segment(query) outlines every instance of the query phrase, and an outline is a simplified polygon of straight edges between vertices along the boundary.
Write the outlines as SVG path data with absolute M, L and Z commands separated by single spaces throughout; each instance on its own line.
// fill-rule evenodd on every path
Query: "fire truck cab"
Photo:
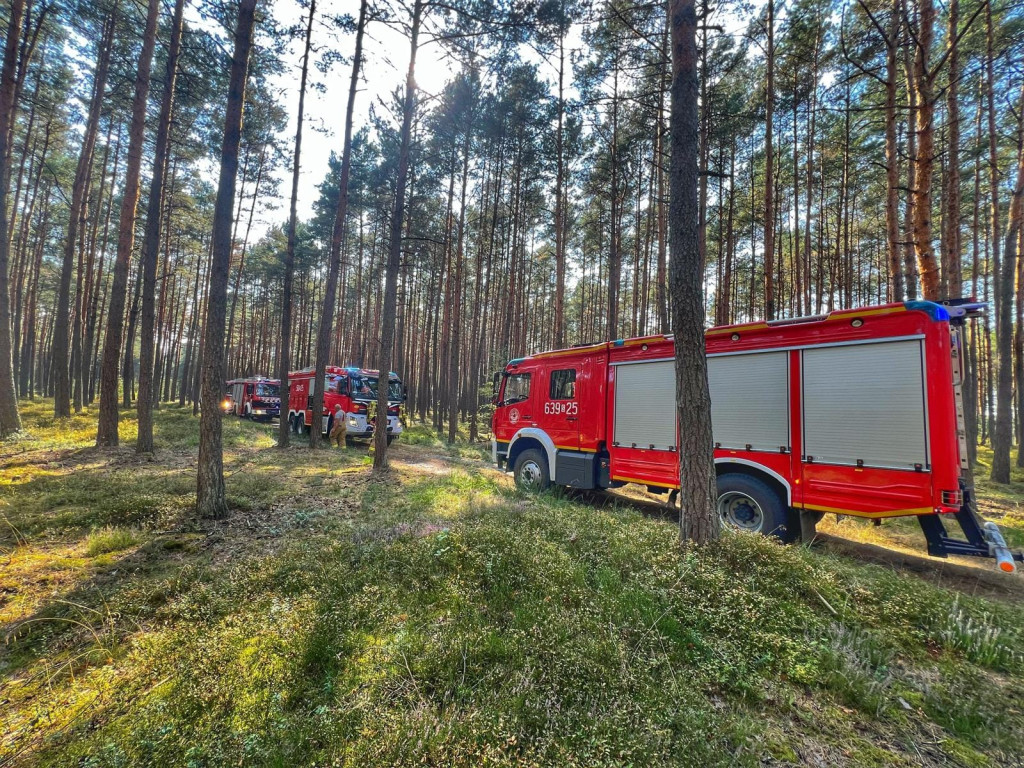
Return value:
M 793 540 L 800 534 L 800 513 L 833 513 L 874 519 L 917 515 L 933 555 L 964 554 L 994 556 L 1005 571 L 1024 556 L 1009 553 L 994 524 L 980 521 L 970 499 L 960 382 L 962 377 L 960 327 L 977 305 L 949 307 L 920 301 L 833 312 L 818 316 L 713 328 L 705 332 L 720 516 L 724 525 Z M 542 490 L 552 483 L 580 489 L 614 488 L 632 482 L 662 495 L 678 490 L 680 440 L 676 418 L 674 338 L 658 335 L 546 352 L 508 362 L 497 383 L 492 448 L 494 463 L 513 473 L 520 488 Z M 958 521 L 968 541 L 947 536 L 942 519 Z
M 379 371 L 350 366 L 345 367 L 327 366 L 324 384 L 324 407 L 320 422 L 321 433 L 329 433 L 333 423 L 335 407 L 339 402 L 348 416 L 347 437 L 368 439 L 373 435 L 377 421 L 377 407 Z M 290 373 L 288 417 L 293 433 L 306 434 L 313 424 L 312 406 L 315 383 L 315 368 L 311 367 Z M 391 372 L 388 378 L 388 407 L 387 422 L 388 442 L 393 441 L 403 430 L 400 418 L 400 409 L 406 398 L 405 388 L 397 374 Z
M 250 377 L 226 382 L 227 391 L 223 405 L 223 412 L 250 419 L 271 420 L 279 415 L 281 406 L 279 389 L 280 380 L 263 377 Z

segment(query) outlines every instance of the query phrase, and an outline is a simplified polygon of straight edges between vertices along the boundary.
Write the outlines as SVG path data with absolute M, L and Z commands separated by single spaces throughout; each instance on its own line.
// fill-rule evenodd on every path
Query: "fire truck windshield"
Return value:
M 279 397 L 279 386 L 276 384 L 260 383 L 255 386 L 255 397 Z
M 378 378 L 370 376 L 352 376 L 352 396 L 357 399 L 367 399 L 376 400 L 378 396 Z M 391 402 L 401 401 L 403 397 L 403 391 L 401 382 L 397 380 L 391 380 L 389 383 L 388 394 L 388 400 Z

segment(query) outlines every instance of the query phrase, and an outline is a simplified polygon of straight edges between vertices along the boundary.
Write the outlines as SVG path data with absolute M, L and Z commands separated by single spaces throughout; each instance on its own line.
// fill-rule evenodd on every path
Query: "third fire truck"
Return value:
M 379 371 L 352 367 L 327 366 L 324 384 L 324 408 L 319 422 L 322 433 L 328 433 L 332 425 L 336 405 L 340 404 L 348 415 L 347 434 L 349 438 L 370 438 L 381 421 L 375 410 L 378 398 Z M 315 383 L 315 367 L 289 373 L 289 400 L 287 416 L 293 432 L 305 435 L 315 422 L 312 406 Z M 397 374 L 392 372 L 388 378 L 388 410 L 386 421 L 389 445 L 403 430 L 400 417 L 400 409 L 406 398 L 405 389 Z
M 226 391 L 223 407 L 223 412 L 250 419 L 271 420 L 280 414 L 279 380 L 262 377 L 250 377 L 248 378 L 231 380 L 226 383 Z
M 983 522 L 974 508 L 968 472 L 961 384 L 963 369 L 961 326 L 979 305 L 946 306 L 919 301 L 832 312 L 821 316 L 711 328 L 705 335 L 720 516 L 724 524 L 793 541 L 800 533 L 800 515 L 831 513 L 874 519 L 916 515 L 925 534 L 929 553 L 992 556 L 1005 571 L 1024 556 L 1009 551 L 995 524 Z M 495 400 L 493 458 L 498 465 L 514 472 L 518 486 L 540 490 L 552 483 L 582 489 L 612 488 L 631 482 L 663 495 L 678 488 L 680 442 L 675 415 L 675 366 L 673 337 L 658 335 L 546 352 L 510 361 L 502 373 Z M 965 539 L 948 536 L 945 525 L 953 521 L 961 527 Z

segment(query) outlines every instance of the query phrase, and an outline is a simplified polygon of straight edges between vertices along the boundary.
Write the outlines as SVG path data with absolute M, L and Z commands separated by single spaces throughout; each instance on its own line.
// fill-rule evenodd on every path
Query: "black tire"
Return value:
M 303 413 L 297 413 L 296 416 L 296 435 L 303 436 L 308 434 L 307 427 L 305 423 L 305 417 Z
M 297 434 L 297 415 L 293 413 L 288 416 L 290 430 L 293 434 Z
M 544 492 L 550 485 L 550 478 L 547 459 L 545 453 L 538 449 L 528 449 L 520 453 L 516 459 L 513 472 L 516 485 L 521 491 L 532 493 Z
M 788 508 L 785 500 L 770 486 L 760 479 L 739 473 L 728 473 L 717 477 L 718 504 L 717 509 L 722 525 L 736 529 L 773 536 L 783 542 L 790 543 L 800 537 L 799 516 Z

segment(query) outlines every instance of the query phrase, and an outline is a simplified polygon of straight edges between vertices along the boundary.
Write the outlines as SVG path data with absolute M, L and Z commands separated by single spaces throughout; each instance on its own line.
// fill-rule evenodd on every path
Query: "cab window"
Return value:
M 575 398 L 575 391 L 576 369 L 552 370 L 550 381 L 550 388 L 549 395 L 551 400 L 571 400 Z
M 525 401 L 529 399 L 531 374 L 527 373 L 516 373 L 508 376 L 505 383 L 503 401 L 504 405 Z

